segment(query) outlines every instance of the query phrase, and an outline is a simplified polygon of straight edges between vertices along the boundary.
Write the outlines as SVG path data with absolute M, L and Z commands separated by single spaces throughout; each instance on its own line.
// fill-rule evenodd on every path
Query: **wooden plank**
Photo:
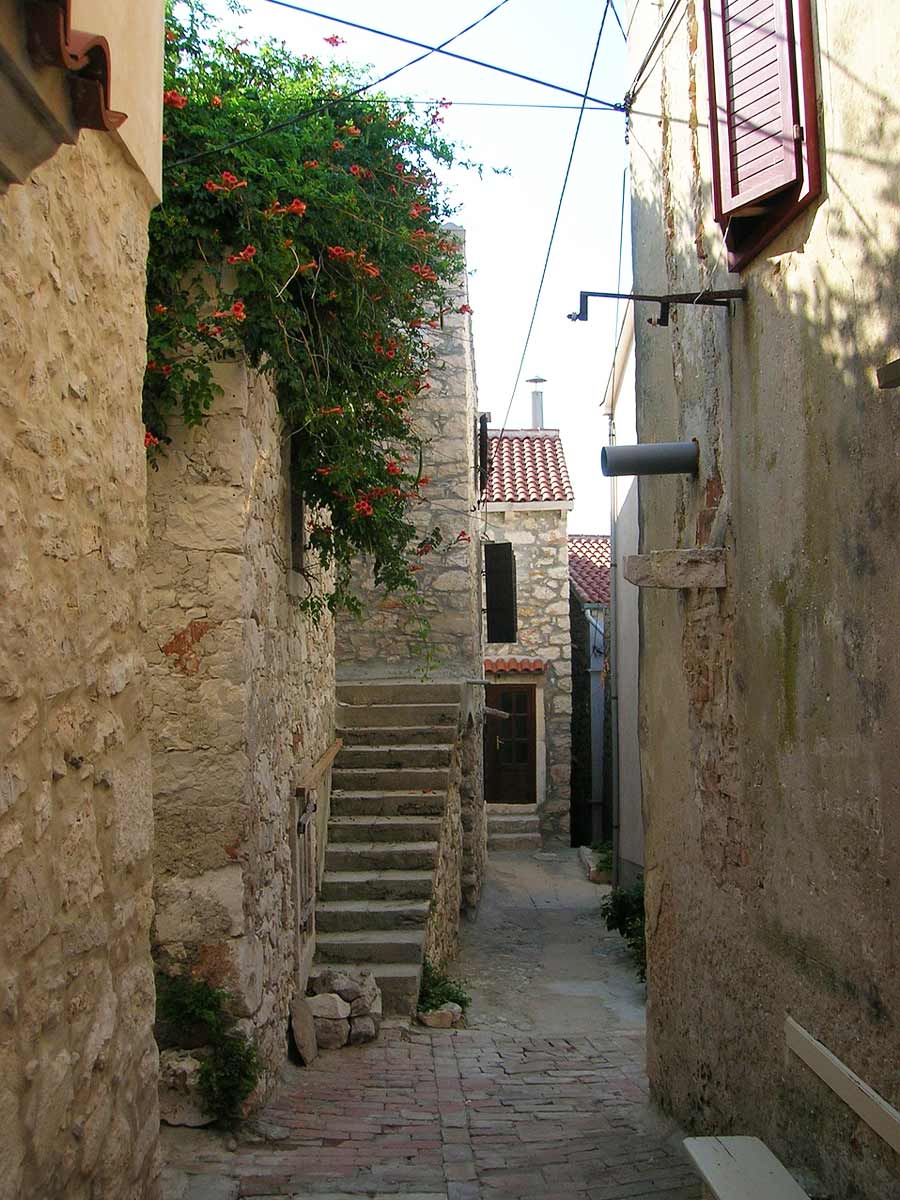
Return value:
M 807 1194 L 763 1142 L 753 1137 L 752 1136 L 688 1138 L 684 1140 L 684 1147 L 714 1197 L 718 1200 L 810 1200 Z
M 900 1153 L 900 1112 L 886 1101 L 820 1042 L 790 1017 L 786 1017 L 785 1028 L 787 1046 L 896 1152 Z
M 900 387 L 900 359 L 897 359 L 882 366 L 877 369 L 877 381 L 880 389 L 887 389 Z
M 296 790 L 309 790 L 316 786 L 332 764 L 343 744 L 341 738 L 335 740 L 313 765 L 297 778 L 295 785 Z
M 642 555 L 626 556 L 624 563 L 624 577 L 635 586 L 673 589 L 690 588 L 723 588 L 727 586 L 724 548 L 704 548 L 696 549 L 657 551 Z

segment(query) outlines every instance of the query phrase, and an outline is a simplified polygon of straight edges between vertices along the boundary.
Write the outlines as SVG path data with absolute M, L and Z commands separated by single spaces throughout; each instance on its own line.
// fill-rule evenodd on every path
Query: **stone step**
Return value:
M 339 703 L 354 705 L 384 704 L 460 703 L 460 685 L 456 683 L 401 681 L 378 681 L 374 682 L 350 682 L 337 684 L 336 693 Z
M 376 929 L 372 930 L 355 930 L 317 934 L 316 941 L 316 960 L 321 963 L 421 963 L 424 945 L 424 929 Z
M 529 815 L 538 816 L 538 809 L 536 804 L 498 804 L 490 803 L 486 805 L 488 816 L 496 814 L 501 815 L 507 814 L 512 815 Z
M 321 899 L 327 903 L 338 901 L 371 901 L 430 900 L 433 888 L 433 873 L 431 869 L 398 870 L 347 869 L 343 870 L 327 870 L 324 875 L 321 890 Z
M 434 867 L 438 847 L 435 841 L 404 843 L 353 842 L 329 844 L 326 850 L 326 869 L 336 871 L 348 871 L 366 869 L 374 871 L 383 870 L 430 870 Z
M 330 811 L 332 816 L 359 816 L 372 815 L 395 816 L 442 816 L 446 803 L 446 793 L 440 790 L 427 795 L 420 792 L 394 792 L 387 794 L 376 792 L 369 793 L 333 791 L 331 796 Z
M 385 1015 L 396 1016 L 408 1016 L 414 1013 L 419 995 L 421 972 L 421 964 L 402 963 L 367 963 L 348 963 L 342 964 L 349 970 L 369 970 L 375 977 L 382 992 L 383 1007 Z M 311 979 L 326 968 L 326 964 L 316 964 L 312 968 Z
M 408 744 L 398 744 L 390 747 L 376 746 L 359 746 L 343 747 L 336 761 L 336 766 L 341 769 L 394 769 L 449 768 L 452 748 L 448 745 Z
M 427 725 L 436 726 L 452 726 L 455 733 L 458 717 L 458 704 L 424 703 L 413 704 L 349 706 L 339 703 L 336 707 L 336 725 L 340 731 L 360 727 L 380 727 Z
M 512 833 L 496 834 L 490 833 L 488 840 L 488 849 L 495 852 L 540 849 L 542 845 L 541 835 L 537 833 Z
M 430 906 L 428 900 L 338 900 L 321 902 L 316 906 L 316 928 L 318 934 L 325 933 L 369 929 L 397 929 L 422 926 L 427 919 Z
M 431 767 L 404 769 L 380 768 L 369 770 L 336 766 L 332 773 L 332 786 L 343 791 L 379 792 L 408 791 L 431 792 L 447 790 L 448 769 Z
M 539 820 L 536 815 L 488 814 L 488 829 L 491 836 L 495 834 L 530 833 L 540 833 Z
M 382 748 L 403 745 L 452 746 L 456 739 L 456 724 L 435 726 L 421 725 L 399 725 L 395 727 L 375 726 L 364 725 L 350 728 L 344 728 L 341 732 L 345 752 L 348 748 L 368 746 Z
M 329 844 L 358 842 L 401 843 L 437 841 L 440 835 L 441 817 L 378 815 L 360 815 L 338 816 L 331 814 L 328 827 Z

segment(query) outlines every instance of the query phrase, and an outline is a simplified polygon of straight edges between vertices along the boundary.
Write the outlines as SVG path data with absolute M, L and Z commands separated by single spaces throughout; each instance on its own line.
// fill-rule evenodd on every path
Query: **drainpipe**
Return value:
M 610 594 L 608 641 L 609 651 L 609 677 L 611 720 L 611 774 L 612 796 L 613 886 L 618 887 L 620 883 L 620 800 L 618 696 L 618 673 L 617 635 L 618 627 L 617 596 L 617 551 L 616 526 L 618 477 L 612 476 L 610 491 L 611 510 L 610 531 Z M 610 410 L 608 441 L 609 446 L 615 446 L 615 424 L 614 413 Z

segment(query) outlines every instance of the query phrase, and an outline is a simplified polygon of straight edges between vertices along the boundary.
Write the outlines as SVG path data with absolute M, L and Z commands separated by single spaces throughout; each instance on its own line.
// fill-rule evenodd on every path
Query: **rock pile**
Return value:
M 307 1004 L 313 1018 L 318 1049 L 334 1049 L 349 1044 L 358 1044 L 376 1039 L 379 1030 L 382 1016 L 382 999 L 380 990 L 374 976 L 368 971 L 361 971 L 355 976 L 339 970 L 325 970 L 311 981 Z

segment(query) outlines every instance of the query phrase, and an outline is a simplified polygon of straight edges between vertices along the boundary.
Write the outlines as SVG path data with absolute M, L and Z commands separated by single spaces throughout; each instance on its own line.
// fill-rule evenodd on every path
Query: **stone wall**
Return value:
M 463 840 L 460 789 L 462 764 L 457 743 L 452 756 L 447 784 L 447 799 L 438 840 L 438 855 L 435 868 L 433 889 L 425 932 L 424 955 L 431 963 L 440 970 L 455 956 L 458 946 L 459 916 L 462 904 Z
M 422 557 L 418 577 L 421 605 L 410 610 L 399 597 L 374 590 L 370 570 L 362 562 L 356 575 L 359 593 L 367 598 L 362 618 L 340 618 L 337 642 L 338 678 L 353 680 L 421 677 L 425 671 L 429 678 L 458 680 L 482 677 L 481 626 L 481 558 L 475 472 L 477 401 L 470 316 L 452 312 L 444 315 L 441 329 L 431 335 L 436 357 L 428 378 L 432 386 L 421 394 L 413 410 L 413 427 L 423 440 L 423 473 L 431 482 L 423 489 L 424 501 L 415 509 L 414 522 L 422 535 L 439 525 L 448 544 L 434 553 Z M 456 309 L 468 300 L 464 280 L 449 300 Z M 470 542 L 452 544 L 461 531 L 468 535 Z M 451 227 L 455 237 L 462 241 L 463 231 Z M 422 636 L 422 617 L 428 624 Z
M 277 402 L 267 381 L 238 365 L 220 368 L 224 391 L 203 428 L 172 428 L 173 442 L 150 481 L 150 543 L 146 563 L 151 618 L 149 659 L 156 829 L 156 955 L 166 969 L 191 968 L 233 993 L 235 1008 L 260 1046 L 271 1079 L 284 1056 L 289 1003 L 295 986 L 304 987 L 312 940 L 296 941 L 291 857 L 294 839 L 293 776 L 325 752 L 334 737 L 333 629 L 327 617 L 315 628 L 298 608 L 290 565 L 288 485 Z M 327 809 L 327 786 L 319 801 Z
M 512 543 L 516 559 L 518 623 L 518 641 L 510 644 L 490 643 L 484 652 L 490 657 L 530 657 L 543 659 L 548 664 L 543 682 L 546 771 L 544 779 L 538 779 L 538 799 L 542 832 L 549 834 L 568 835 L 570 807 L 572 687 L 568 557 L 565 509 L 488 511 L 486 518 L 486 532 L 491 541 Z M 535 675 L 518 677 L 515 682 L 534 683 Z
M 0 1191 L 1 1200 L 150 1200 L 158 1194 L 156 1077 L 157 1057 L 152 1031 L 154 996 L 149 950 L 152 822 L 149 753 L 144 727 L 147 711 L 141 627 L 145 610 L 137 559 L 145 536 L 145 456 L 139 403 L 147 348 L 144 302 L 149 198 L 145 182 L 107 136 L 86 133 L 0 199 L 0 674 Z
M 787 1162 L 813 1170 L 835 1198 L 895 1195 L 900 1187 L 898 1156 L 785 1046 L 784 1020 L 789 1014 L 894 1107 L 900 1106 L 897 1060 L 900 983 L 896 965 L 900 878 L 900 745 L 896 735 L 900 674 L 897 651 L 900 409 L 895 393 L 876 390 L 875 368 L 900 356 L 894 300 L 900 280 L 900 175 L 893 47 L 900 36 L 900 11 L 882 5 L 877 22 L 858 0 L 818 4 L 817 52 L 826 193 L 736 279 L 723 272 L 721 233 L 711 218 L 703 13 L 698 0 L 687 0 L 641 93 L 640 107 L 663 118 L 635 116 L 631 125 L 635 291 L 680 291 L 745 284 L 749 295 L 733 312 L 674 309 L 667 331 L 637 323 L 637 384 L 640 440 L 699 439 L 701 470 L 698 480 L 647 478 L 639 487 L 642 551 L 698 544 L 720 530 L 729 553 L 727 589 L 711 592 L 641 591 L 641 730 L 647 845 L 649 1071 L 655 1097 L 694 1132 L 758 1134 Z M 638 6 L 630 41 L 635 68 L 658 26 L 657 11 Z

